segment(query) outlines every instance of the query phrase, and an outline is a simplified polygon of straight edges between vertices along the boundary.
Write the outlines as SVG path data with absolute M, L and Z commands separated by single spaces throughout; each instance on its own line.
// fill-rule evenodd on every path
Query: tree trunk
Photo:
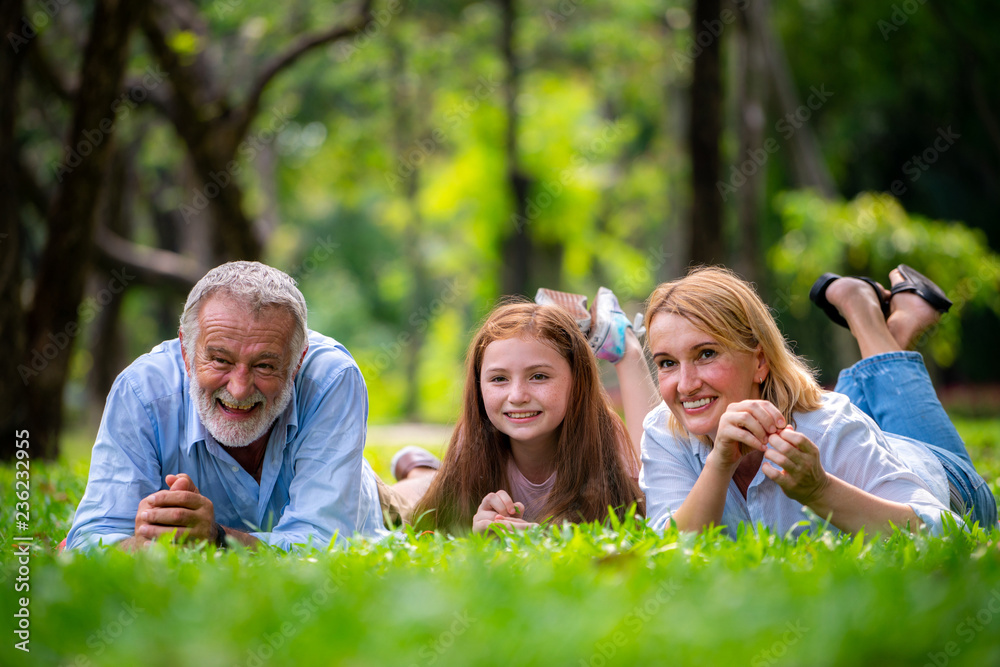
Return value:
M 95 6 L 90 35 L 84 54 L 79 86 L 63 166 L 57 167 L 58 184 L 48 216 L 49 232 L 37 276 L 34 303 L 28 319 L 28 348 L 20 367 L 25 375 L 32 446 L 44 458 L 54 458 L 58 453 L 58 439 L 62 417 L 63 393 L 73 343 L 86 319 L 81 303 L 90 266 L 95 228 L 95 213 L 101 183 L 113 140 L 107 124 L 115 118 L 113 104 L 120 93 L 127 60 L 130 33 L 138 21 L 142 5 L 124 0 L 99 0 Z
M 517 100 L 520 85 L 521 71 L 515 51 L 515 27 L 517 16 L 516 0 L 499 0 L 502 16 L 501 51 L 507 67 L 503 87 L 507 124 L 505 135 L 505 149 L 507 169 L 507 178 L 513 203 L 512 232 L 503 242 L 501 287 L 504 294 L 527 294 L 531 283 L 534 248 L 529 229 L 531 222 L 528 218 L 528 199 L 531 183 L 529 178 L 521 169 L 518 154 L 518 123 Z
M 236 157 L 237 149 L 245 133 L 237 130 L 233 110 L 225 107 L 213 85 L 212 68 L 202 59 L 189 64 L 182 63 L 180 57 L 169 45 L 169 36 L 173 30 L 196 30 L 192 23 L 196 10 L 187 3 L 153 2 L 143 22 L 145 36 L 160 66 L 166 73 L 173 91 L 171 120 L 187 148 L 191 164 L 199 182 L 197 187 L 188 192 L 180 209 L 186 221 L 191 223 L 207 210 L 212 218 L 211 233 L 212 265 L 236 259 L 256 260 L 261 256 L 262 244 L 255 234 L 253 225 L 242 207 L 242 189 L 230 164 Z M 261 146 L 257 144 L 247 146 L 246 155 L 257 155 Z
M 272 143 L 289 119 L 280 108 L 271 110 L 269 123 L 256 136 L 247 136 L 250 125 L 257 116 L 262 93 L 274 77 L 309 51 L 356 34 L 368 26 L 372 19 L 371 0 L 362 1 L 357 11 L 343 23 L 314 35 L 303 35 L 285 51 L 266 64 L 252 80 L 247 98 L 242 104 L 232 105 L 216 83 L 219 76 L 203 53 L 196 54 L 192 63 L 185 63 L 169 44 L 170 35 L 179 30 L 189 31 L 207 38 L 207 28 L 198 6 L 189 0 L 159 0 L 153 3 L 143 22 L 143 30 L 156 59 L 167 75 L 174 93 L 170 101 L 170 120 L 186 145 L 194 172 L 199 182 L 181 208 L 185 222 L 198 221 L 206 210 L 210 212 L 213 265 L 236 259 L 258 260 L 263 250 L 265 230 L 248 217 L 242 207 L 243 197 L 235 166 L 239 160 L 251 161 Z
M 695 59 L 690 95 L 691 106 L 690 115 L 689 148 L 691 159 L 693 197 L 690 221 L 689 256 L 691 263 L 706 264 L 724 262 L 726 258 L 722 232 L 722 202 L 717 187 L 720 170 L 719 142 L 722 130 L 722 87 L 720 65 L 720 35 L 707 44 Z M 720 22 L 721 0 L 697 0 L 692 30 L 697 34 L 699 27 Z
M 411 277 L 411 287 L 408 297 L 408 319 L 402 324 L 409 336 L 404 348 L 403 366 L 405 381 L 403 412 L 407 421 L 419 421 L 419 367 L 420 357 L 431 322 L 431 281 L 423 250 L 422 228 L 423 224 L 418 200 L 420 167 L 416 163 L 400 183 L 407 203 L 408 220 L 405 226 L 403 257 Z M 393 82 L 393 124 L 396 158 L 399 164 L 406 159 L 406 154 L 423 135 L 424 125 L 422 118 L 425 109 L 429 108 L 430 102 L 423 94 L 418 75 L 408 76 L 407 70 L 408 60 L 404 45 L 395 38 L 392 42 L 393 70 L 395 76 Z
M 750 29 L 757 33 L 766 58 L 768 75 L 781 116 L 794 115 L 801 105 L 791 74 L 789 63 L 779 35 L 773 30 L 770 19 L 770 0 L 758 0 L 749 6 L 747 15 L 750 20 Z M 789 140 L 791 151 L 791 170 L 797 186 L 813 188 L 826 197 L 834 196 L 836 191 L 833 179 L 827 167 L 817 140 L 809 123 L 800 124 Z
M 736 169 L 756 156 L 769 154 L 764 150 L 766 117 L 766 60 L 759 32 L 751 29 L 750 6 L 740 11 L 739 29 L 736 34 L 738 46 L 734 51 L 733 68 L 736 92 L 737 120 L 739 147 L 734 163 Z M 734 269 L 746 279 L 760 284 L 766 273 L 761 265 L 763 258 L 760 248 L 760 228 L 759 219 L 762 213 L 762 197 L 765 188 L 767 161 L 753 169 L 742 172 L 747 180 L 736 192 L 738 247 L 733 259 Z
M 88 410 L 88 423 L 96 429 L 102 415 L 108 393 L 115 379 L 128 362 L 124 357 L 125 347 L 120 324 L 121 305 L 129 287 L 123 286 L 120 294 L 113 294 L 110 301 L 97 315 L 90 338 L 92 366 L 87 378 Z M 131 227 L 133 194 L 139 185 L 131 167 L 134 163 L 133 147 L 120 147 L 111 154 L 98 207 L 97 224 L 124 238 L 132 238 Z M 114 277 L 111 271 L 125 267 L 107 267 L 98 262 L 92 274 L 91 282 L 99 286 L 112 284 Z M 100 287 L 94 292 L 99 296 Z
M 0 59 L 0 90 L 5 91 L 0 97 L 0 339 L 5 347 L 4 354 L 8 359 L 18 360 L 23 356 L 26 343 L 21 292 L 22 283 L 20 245 L 18 181 L 18 154 L 14 132 L 21 67 L 29 45 L 17 48 L 5 43 L 3 48 L 11 50 Z M 0 363 L 0 405 L 5 406 L 0 412 L 0 459 L 6 460 L 14 457 L 14 433 L 29 426 L 27 418 L 27 406 L 23 383 L 15 363 Z M 0 35 L 20 35 L 24 13 L 23 0 L 10 0 L 0 4 Z

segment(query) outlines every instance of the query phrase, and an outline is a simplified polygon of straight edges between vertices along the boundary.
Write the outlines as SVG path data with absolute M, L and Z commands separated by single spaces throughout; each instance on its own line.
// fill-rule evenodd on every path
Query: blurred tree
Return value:
M 246 141 L 250 126 L 259 113 L 262 95 L 273 79 L 309 51 L 352 35 L 371 21 L 371 0 L 365 0 L 346 21 L 314 34 L 303 35 L 264 64 L 251 81 L 244 99 L 237 103 L 232 102 L 233 93 L 219 83 L 219 74 L 202 45 L 212 40 L 207 22 L 191 0 L 162 0 L 152 3 L 143 20 L 143 31 L 153 52 L 170 79 L 173 95 L 161 105 L 188 150 L 202 196 L 180 210 L 186 222 L 201 219 L 200 213 L 207 208 L 212 218 L 212 265 L 233 259 L 259 259 L 264 240 L 261 228 L 253 225 L 243 210 L 243 191 L 235 177 L 238 152 L 254 156 L 260 149 L 259 142 Z M 267 129 L 273 137 L 287 122 L 287 117 L 274 109 Z
M 697 264 L 721 263 L 726 260 L 722 223 L 723 208 L 718 189 L 720 170 L 720 141 L 723 129 L 722 118 L 723 94 L 721 64 L 721 39 L 724 33 L 722 18 L 722 2 L 718 0 L 694 0 L 694 30 L 697 34 L 695 39 L 698 49 L 693 65 L 693 74 L 690 89 L 690 126 L 688 141 L 691 165 L 692 191 L 692 204 L 690 214 L 688 255 L 691 262 Z
M 786 288 L 787 267 L 763 265 L 771 247 L 786 240 L 785 214 L 772 203 L 789 186 L 850 199 L 861 191 L 901 190 L 899 204 L 936 220 L 966 219 L 996 246 L 1000 131 L 996 116 L 998 56 L 991 9 L 981 0 L 962 5 L 890 7 L 850 0 L 793 3 L 650 0 L 526 3 L 509 0 L 382 0 L 357 4 L 292 0 L 279 6 L 262 0 L 155 0 L 142 10 L 119 86 L 129 102 L 90 169 L 95 179 L 73 204 L 93 207 L 91 231 L 75 238 L 66 265 L 45 260 L 52 206 L 61 187 L 55 175 L 80 97 L 87 32 L 99 2 L 62 3 L 46 25 L 32 28 L 37 9 L 52 3 L 12 0 L 0 8 L 10 48 L 0 62 L 0 125 L 0 335 L 16 361 L 2 368 L 13 428 L 32 426 L 16 366 L 46 353 L 44 338 L 27 338 L 33 294 L 53 291 L 52 268 L 91 267 L 60 288 L 73 302 L 81 333 L 66 367 L 66 404 L 76 412 L 87 397 L 97 408 L 120 365 L 174 332 L 183 294 L 208 266 L 233 257 L 260 257 L 297 277 L 310 304 L 310 325 L 340 338 L 358 359 L 371 392 L 373 420 L 454 418 L 468 330 L 503 292 L 530 296 L 540 284 L 592 294 L 599 284 L 613 288 L 624 301 L 641 302 L 658 281 L 680 274 L 692 259 L 726 261 L 759 282 L 809 355 L 815 350 L 831 368 L 829 331 L 803 313 Z M 954 371 L 956 378 L 998 376 L 1000 361 Z M 979 310 L 986 319 L 972 340 L 986 340 L 997 323 L 990 309 Z M 122 270 L 133 277 L 119 295 L 105 289 Z M 845 215 L 816 215 L 827 224 L 849 224 Z
M 21 300 L 22 272 L 21 249 L 23 241 L 19 221 L 18 155 L 16 141 L 15 123 L 18 113 L 18 99 L 17 94 L 27 49 L 11 49 L 0 61 L 0 90 L 6 91 L 0 98 L 0 338 L 6 349 L 6 357 L 20 360 L 26 347 L 25 315 Z M 6 433 L 22 430 L 27 422 L 27 403 L 23 398 L 23 382 L 14 363 L 2 363 L 0 367 L 0 399 L 6 407 L 0 422 Z M 19 34 L 24 13 L 23 0 L 12 0 L 0 4 L 0 35 Z M 13 448 L 8 439 L 0 448 L 0 458 L 10 458 Z
M 932 359 L 941 366 L 953 366 L 964 347 L 962 317 L 975 308 L 1000 316 L 1000 255 L 990 250 L 983 232 L 955 222 L 936 221 L 907 213 L 891 195 L 880 193 L 863 193 L 850 201 L 831 199 L 813 192 L 803 191 L 781 195 L 777 201 L 785 233 L 771 250 L 769 261 L 784 288 L 784 297 L 774 301 L 774 309 L 780 315 L 794 316 L 785 319 L 785 331 L 797 340 L 819 339 L 823 344 L 810 346 L 809 357 L 829 368 L 842 361 L 833 355 L 837 347 L 833 332 L 842 332 L 804 297 L 817 276 L 817 267 L 845 275 L 884 276 L 901 262 L 917 267 L 943 288 L 955 304 L 948 314 L 923 338 Z M 857 360 L 856 344 L 851 340 L 851 363 Z M 975 355 L 972 363 L 982 365 L 982 355 Z M 824 379 L 831 381 L 836 377 L 829 372 Z
M 68 148 L 66 162 L 59 165 L 56 174 L 57 182 L 47 215 L 48 235 L 35 279 L 35 295 L 26 319 L 26 348 L 12 350 L 11 358 L 21 360 L 17 366 L 18 382 L 4 385 L 4 392 L 12 409 L 5 414 L 25 420 L 7 425 L 8 430 L 29 427 L 33 445 L 42 457 L 53 457 L 57 452 L 58 435 L 62 418 L 62 393 L 67 377 L 71 347 L 80 327 L 78 309 L 83 297 L 83 287 L 90 269 L 90 251 L 96 227 L 96 212 L 103 174 L 110 156 L 112 139 L 103 140 L 114 124 L 106 115 L 119 93 L 126 68 L 130 35 L 139 18 L 140 9 L 133 3 L 110 0 L 101 0 L 96 3 L 81 68 L 79 88 L 73 102 L 72 121 L 67 137 L 67 146 L 76 148 L 80 155 Z M 13 445 L 8 442 L 0 450 L 5 457 L 13 455 Z M 17 159 L 10 150 L 7 157 L 16 165 Z M 20 291 L 19 281 L 12 281 L 10 287 Z
M 354 35 L 371 21 L 371 2 L 362 2 L 344 23 L 300 37 L 262 66 L 241 104 L 230 104 L 231 92 L 217 83 L 218 73 L 200 48 L 211 37 L 197 6 L 190 2 L 153 3 L 149 7 L 103 0 L 95 3 L 78 81 L 73 87 L 52 70 L 20 2 L 5 4 L 4 21 L 15 58 L 4 58 L 1 75 L 14 93 L 3 98 L 0 156 L 7 174 L 0 207 L 14 214 L 4 218 L 14 231 L 5 253 L 17 251 L 22 207 L 12 185 L 23 180 L 48 228 L 34 279 L 31 307 L 23 311 L 21 260 L 13 258 L 0 282 L 2 300 L 12 304 L 1 334 L 14 345 L 11 357 L 21 362 L 6 366 L 3 389 L 10 429 L 29 427 L 34 445 L 43 457 L 57 456 L 64 395 L 74 343 L 88 322 L 97 317 L 94 358 L 101 365 L 91 383 L 95 391 L 106 389 L 115 359 L 116 324 L 122 300 L 114 298 L 136 280 L 188 288 L 204 270 L 189 258 L 163 248 L 174 231 L 189 229 L 192 221 L 207 222 L 212 244 L 207 266 L 235 258 L 259 258 L 263 239 L 243 211 L 243 194 L 236 177 L 240 158 L 252 157 L 260 147 L 245 138 L 258 113 L 262 94 L 274 78 L 314 48 Z M 115 125 L 147 97 L 168 117 L 187 148 L 199 197 L 177 210 L 186 225 L 178 226 L 176 216 L 153 207 L 153 219 L 159 223 L 161 248 L 148 247 L 129 240 L 128 201 L 136 175 L 137 150 L 123 151 L 115 147 Z M 31 53 L 41 78 L 72 106 L 64 160 L 56 163 L 51 195 L 22 168 L 16 134 L 17 84 L 25 58 Z M 129 37 L 140 21 L 149 46 L 169 80 L 173 95 L 166 95 L 155 72 L 138 83 L 129 81 L 129 93 L 121 94 L 130 56 Z M 95 247 L 104 266 L 125 266 L 100 294 L 110 297 L 96 308 L 84 304 L 84 288 L 91 273 Z M 13 455 L 13 445 L 2 446 L 0 457 Z M 271 138 L 282 128 L 271 123 Z

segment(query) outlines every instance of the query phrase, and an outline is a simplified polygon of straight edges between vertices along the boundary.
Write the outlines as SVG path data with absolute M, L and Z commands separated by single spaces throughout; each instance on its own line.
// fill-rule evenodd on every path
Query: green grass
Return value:
M 635 664 L 862 665 L 1000 665 L 1000 533 L 952 531 L 940 538 L 897 533 L 870 543 L 824 534 L 791 542 L 765 532 L 743 535 L 735 542 L 715 533 L 697 536 L 653 533 L 640 524 L 568 526 L 502 538 L 478 536 L 452 540 L 436 535 L 397 534 L 382 543 L 357 542 L 342 550 L 294 554 L 218 552 L 161 545 L 135 556 L 111 550 L 89 554 L 56 554 L 50 546 L 64 536 L 85 484 L 86 464 L 32 465 L 32 519 L 35 541 L 30 563 L 31 655 L 13 649 L 16 637 L 8 631 L 0 648 L 0 664 L 237 665 L 347 664 L 352 665 L 631 665 Z M 12 553 L 13 468 L 0 467 L 2 569 L 0 573 L 5 629 L 14 625 L 16 566 Z M 977 463 L 997 491 L 1000 419 L 960 421 L 959 426 Z M 383 472 L 393 447 L 372 445 L 368 454 Z

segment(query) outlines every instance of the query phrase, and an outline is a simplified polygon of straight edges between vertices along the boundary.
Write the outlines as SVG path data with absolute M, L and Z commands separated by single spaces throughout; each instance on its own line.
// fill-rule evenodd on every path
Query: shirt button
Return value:
M 236 466 L 232 466 L 231 468 L 233 472 L 237 472 L 238 471 L 238 467 Z

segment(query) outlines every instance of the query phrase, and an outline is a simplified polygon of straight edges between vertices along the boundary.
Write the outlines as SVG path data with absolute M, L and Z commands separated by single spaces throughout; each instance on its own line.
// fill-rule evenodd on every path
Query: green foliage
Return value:
M 265 665 L 344 663 L 356 665 L 433 665 L 504 664 L 532 665 L 701 664 L 801 665 L 925 664 L 942 655 L 953 665 L 988 665 L 1000 661 L 1000 532 L 949 530 L 943 537 L 914 536 L 901 532 L 871 540 L 822 533 L 789 541 L 766 530 L 742 532 L 736 542 L 713 530 L 702 535 L 653 532 L 636 520 L 555 527 L 502 536 L 474 535 L 458 539 L 403 530 L 380 542 L 354 541 L 345 549 L 249 553 L 236 548 L 225 552 L 161 544 L 135 556 L 112 549 L 85 554 L 53 552 L 52 544 L 64 534 L 83 490 L 84 466 L 31 465 L 34 544 L 30 561 L 30 591 L 15 592 L 17 561 L 6 556 L 0 569 L 0 596 L 6 609 L 15 609 L 18 596 L 30 595 L 32 664 Z M 1000 420 L 959 421 L 974 459 L 996 488 L 1000 462 L 993 456 Z M 0 466 L 0 550 L 12 555 L 13 468 Z M 0 647 L 1 664 L 22 664 L 9 640 Z M 388 458 L 377 444 L 367 452 L 381 470 Z
M 455 419 L 462 376 L 462 351 L 475 324 L 498 298 L 505 243 L 520 223 L 541 252 L 533 267 L 539 284 L 590 294 L 604 284 L 632 303 L 643 301 L 658 281 L 680 275 L 688 261 L 679 245 L 688 214 L 687 91 L 695 58 L 710 31 L 692 21 L 691 3 L 669 0 L 518 3 L 513 44 L 521 74 L 515 101 L 517 165 L 509 165 L 505 148 L 508 124 L 500 3 L 437 0 L 429 2 L 374 3 L 376 22 L 364 31 L 304 55 L 269 84 L 248 135 L 257 138 L 279 112 L 289 119 L 265 150 L 239 156 L 237 174 L 245 211 L 271 229 L 263 259 L 301 279 L 313 327 L 340 340 L 357 357 L 370 388 L 372 421 Z M 906 209 L 980 225 L 997 242 L 996 146 L 990 109 L 997 108 L 998 49 L 991 6 L 984 2 L 906 4 L 903 23 L 884 30 L 898 6 L 852 0 L 772 3 L 772 20 L 789 56 L 795 92 L 805 98 L 811 86 L 824 86 L 834 94 L 808 121 L 840 193 L 887 189 L 900 180 Z M 774 193 L 798 181 L 791 141 L 768 161 L 760 224 L 760 248 L 788 232 L 771 256 L 787 331 L 830 370 L 828 327 L 803 299 L 814 274 L 829 269 L 878 273 L 898 256 L 927 272 L 970 306 L 1000 308 L 981 270 L 995 271 L 982 252 L 983 237 L 924 226 L 889 203 L 869 228 L 857 226 L 864 196 L 849 211 L 787 196 L 779 218 L 768 210 Z M 351 13 L 348 4 L 215 0 L 197 3 L 196 30 L 168 34 L 168 44 L 186 63 L 202 58 L 224 100 L 198 110 L 207 119 L 244 100 L 257 72 L 299 39 L 325 30 Z M 157 105 L 146 103 L 123 118 L 114 131 L 115 143 L 136 159 L 135 198 L 127 205 L 131 238 L 151 247 L 166 243 L 154 215 L 190 206 L 198 193 L 187 178 L 189 153 Z M 62 160 L 70 108 L 35 69 L 27 68 L 18 105 L 17 140 L 42 191 L 54 189 L 53 165 Z M 121 315 L 122 365 L 175 332 L 182 296 L 133 285 Z M 34 44 L 70 88 L 80 66 L 81 32 L 94 3 L 84 2 L 53 17 Z M 733 99 L 741 61 L 738 20 L 727 24 L 721 38 L 727 91 L 723 174 L 746 157 L 733 128 L 737 117 L 752 118 Z M 990 350 L 993 318 L 963 337 L 953 314 L 929 343 L 939 364 L 952 365 L 963 343 Z M 69 422 L 85 412 L 93 333 L 90 326 L 78 339 L 67 396 Z M 40 214 L 27 207 L 24 274 L 33 276 L 46 231 Z M 914 172 L 907 163 L 934 145 L 939 128 L 952 127 L 962 137 L 925 170 Z M 139 81 L 156 61 L 139 30 L 133 40 L 127 80 Z M 528 182 L 529 219 L 515 220 L 508 171 L 515 166 Z M 202 256 L 208 243 L 188 220 L 182 252 Z M 863 238 L 841 239 L 823 223 L 833 221 Z M 776 136 L 777 117 L 763 118 L 765 136 Z M 729 226 L 734 253 L 742 235 Z M 739 258 L 756 267 L 761 257 Z M 32 2 L 31 14 L 48 4 Z M 734 200 L 725 212 L 734 221 Z
M 135 556 L 112 550 L 85 555 L 36 552 L 31 561 L 32 654 L 44 663 L 71 662 L 81 656 L 95 664 L 302 664 L 345 661 L 358 665 L 411 664 L 602 664 L 659 663 L 667 651 L 673 664 L 728 664 L 780 657 L 782 664 L 916 663 L 954 641 L 962 647 L 959 664 L 992 664 L 1000 655 L 989 604 L 1000 597 L 1000 564 L 996 534 L 976 540 L 959 531 L 935 539 L 896 533 L 877 543 L 822 535 L 789 542 L 767 532 L 745 533 L 735 543 L 716 532 L 696 537 L 669 531 L 662 536 L 631 522 L 616 529 L 595 524 L 535 530 L 503 537 L 477 536 L 453 540 L 437 535 L 396 534 L 380 543 L 356 542 L 346 549 L 295 554 L 203 551 L 162 544 Z M 979 616 L 979 632 L 965 620 Z
M 519 7 L 516 48 L 524 70 L 517 99 L 518 165 L 529 182 L 527 219 L 515 219 L 504 146 L 507 122 L 503 83 L 506 66 L 496 45 L 501 27 L 499 9 L 494 3 L 442 3 L 410 5 L 380 23 L 376 35 L 355 37 L 333 47 L 326 57 L 311 57 L 284 74 L 269 90 L 263 107 L 285 109 L 293 118 L 276 142 L 282 159 L 276 171 L 282 223 L 269 244 L 266 260 L 295 274 L 310 305 L 310 325 L 342 341 L 359 362 L 370 390 L 372 420 L 377 423 L 409 418 L 453 421 L 464 377 L 462 359 L 470 332 L 499 296 L 504 242 L 521 224 L 535 243 L 550 253 L 538 269 L 548 286 L 593 294 L 601 283 L 615 289 L 624 302 L 643 300 L 674 253 L 663 248 L 664 231 L 678 227 L 682 210 L 666 198 L 683 174 L 670 158 L 676 151 L 675 141 L 662 127 L 663 96 L 652 80 L 668 84 L 681 74 L 664 63 L 660 2 L 614 3 Z M 283 12 L 253 3 L 206 15 L 222 29 L 236 16 L 267 15 L 269 30 L 259 39 L 261 50 L 289 27 Z M 311 146 L 300 137 L 317 124 L 327 132 Z M 316 248 L 325 241 L 337 245 L 329 256 L 315 262 Z
M 804 295 L 821 272 L 830 271 L 844 275 L 871 275 L 888 286 L 888 272 L 902 262 L 913 266 L 940 285 L 955 305 L 934 330 L 926 335 L 929 349 L 938 365 L 951 366 L 961 350 L 961 317 L 967 309 L 987 308 L 1000 315 L 1000 256 L 990 250 L 982 232 L 954 222 L 931 221 L 921 216 L 908 214 L 891 195 L 865 192 L 849 202 L 831 201 L 808 191 L 794 191 L 778 196 L 776 203 L 785 233 L 769 253 L 769 264 L 781 285 L 787 285 L 790 294 Z M 807 299 L 790 299 L 789 306 L 793 317 L 804 318 L 813 308 Z

